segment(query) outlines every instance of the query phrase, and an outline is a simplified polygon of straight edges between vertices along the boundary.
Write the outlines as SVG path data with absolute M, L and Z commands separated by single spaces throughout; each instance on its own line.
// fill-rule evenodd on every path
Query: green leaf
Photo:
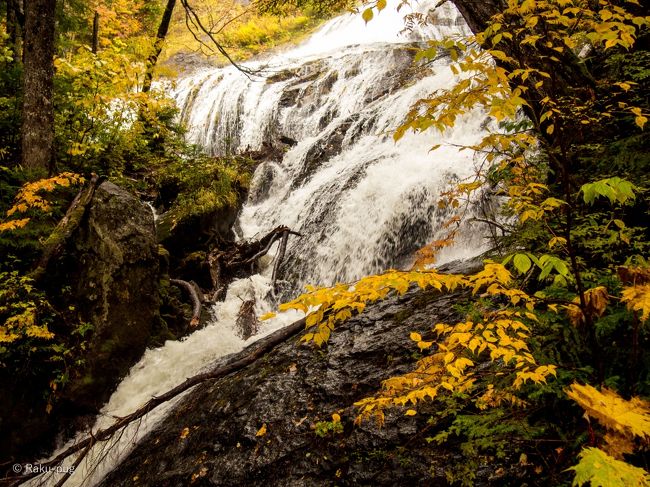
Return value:
M 623 205 L 630 200 L 635 199 L 635 191 L 637 188 L 630 182 L 619 177 L 612 177 L 583 185 L 580 190 L 583 194 L 584 201 L 589 204 L 593 204 L 597 197 L 605 197 L 609 199 L 611 203 L 617 202 Z
M 513 259 L 513 262 L 516 269 L 522 274 L 526 273 L 531 267 L 532 263 L 530 258 L 525 254 L 516 254 Z
M 545 254 L 539 258 L 539 263 L 537 264 L 540 268 L 542 272 L 540 273 L 539 278 L 540 281 L 544 279 L 549 276 L 552 271 L 555 270 L 557 274 L 565 278 L 569 276 L 569 269 L 565 261 L 557 257 L 551 255 Z
M 650 477 L 646 471 L 614 458 L 597 448 L 590 447 L 582 450 L 579 456 L 580 460 L 578 464 L 568 470 L 574 470 L 576 475 L 572 485 L 578 487 L 590 482 L 591 487 L 625 487 L 640 486 L 638 487 L 650 486 Z

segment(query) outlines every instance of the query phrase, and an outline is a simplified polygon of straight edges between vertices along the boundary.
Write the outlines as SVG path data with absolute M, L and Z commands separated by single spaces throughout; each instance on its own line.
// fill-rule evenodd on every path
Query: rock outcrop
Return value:
M 435 292 L 411 292 L 404 296 L 392 298 L 373 306 L 335 331 L 328 346 L 320 350 L 289 340 L 254 364 L 226 378 L 197 386 L 168 416 L 100 485 L 107 487 L 132 485 L 157 486 L 203 485 L 223 486 L 246 485 L 310 486 L 333 485 L 447 485 L 445 466 L 462 461 L 458 454 L 426 441 L 424 437 L 436 435 L 427 424 L 427 414 L 407 417 L 402 409 L 389 412 L 381 429 L 372 420 L 355 427 L 352 403 L 377 391 L 382 380 L 409 370 L 413 363 L 414 344 L 409 338 L 409 332 L 430 330 L 433 322 L 456 319 L 453 307 L 459 295 L 441 295 Z M 506 466 L 494 465 L 478 473 L 475 485 L 493 484 L 518 474 Z M 333 412 L 341 416 L 342 428 L 330 428 Z M 431 403 L 420 412 L 434 411 L 436 405 Z
M 104 182 L 97 188 L 87 216 L 69 245 L 66 257 L 60 261 L 58 274 L 68 276 L 72 294 L 83 318 L 93 326 L 93 332 L 89 342 L 82 374 L 71 382 L 63 398 L 76 410 L 96 411 L 109 397 L 117 383 L 144 352 L 159 319 L 159 255 L 153 216 L 149 208 L 128 192 L 109 182 Z
M 67 382 L 57 389 L 57 398 L 49 412 L 44 392 L 51 387 L 46 376 L 26 365 L 24 375 L 0 376 L 0 460 L 8 461 L 28 457 L 35 458 L 51 450 L 55 437 L 66 438 L 92 420 L 121 379 L 141 356 L 154 335 L 160 332 L 159 257 L 152 212 L 130 193 L 109 182 L 104 182 L 97 188 L 80 224 L 68 240 L 61 256 L 50 260 L 41 281 L 55 307 L 77 317 L 69 323 L 62 319 L 51 327 L 58 334 L 85 344 L 74 351 L 61 350 L 61 355 L 69 357 Z

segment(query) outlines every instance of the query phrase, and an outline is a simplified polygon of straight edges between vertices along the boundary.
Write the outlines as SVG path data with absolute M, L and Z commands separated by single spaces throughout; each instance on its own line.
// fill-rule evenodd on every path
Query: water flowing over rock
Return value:
M 436 435 L 436 426 L 427 428 L 426 422 L 436 405 L 419 405 L 420 414 L 415 417 L 404 416 L 403 409 L 389 412 L 381 429 L 370 420 L 355 427 L 353 402 L 372 394 L 384 379 L 408 371 L 412 364 L 413 343 L 405 330 L 427 333 L 432 322 L 458 319 L 452 310 L 458 296 L 416 291 L 381 303 L 337 329 L 325 350 L 319 351 L 290 340 L 248 368 L 224 379 L 201 385 L 176 407 L 172 416 L 140 443 L 125 462 L 107 477 L 101 485 L 106 487 L 131 485 L 137 478 L 137 485 L 158 487 L 184 485 L 222 486 L 241 485 L 251 486 L 394 485 L 448 485 L 445 473 L 448 466 L 461 461 L 456 453 L 424 438 Z M 522 469 L 502 461 L 479 470 L 473 485 L 520 485 Z M 340 430 L 327 429 L 335 412 L 341 416 Z M 266 433 L 259 432 L 264 424 Z
M 356 279 L 391 267 L 408 266 L 414 249 L 449 232 L 442 225 L 451 216 L 436 203 L 451 181 L 473 176 L 474 162 L 469 151 L 461 152 L 456 146 L 476 143 L 484 134 L 484 113 L 462 117 L 448 134 L 407 134 L 396 143 L 391 136 L 415 101 L 453 83 L 454 77 L 444 56 L 426 66 L 413 67 L 412 47 L 424 39 L 469 32 L 454 7 L 447 2 L 430 14 L 437 1 L 417 2 L 417 12 L 434 19 L 432 25 L 404 32 L 403 14 L 395 11 L 396 0 L 366 26 L 360 17 L 347 14 L 329 21 L 305 43 L 249 66 L 266 70 L 267 78 L 248 78 L 233 68 L 200 71 L 178 81 L 173 91 L 191 140 L 216 155 L 261 151 L 270 155 L 259 164 L 249 195 L 234 227 L 239 239 L 254 239 L 283 224 L 304 236 L 291 236 L 278 283 L 271 282 L 273 251 L 260 261 L 261 273 L 231 282 L 224 300 L 213 307 L 213 321 L 184 340 L 147 351 L 106 404 L 93 429 L 108 426 L 111 416 L 122 416 L 193 375 L 214 366 L 215 361 L 302 317 L 297 311 L 283 313 L 256 326 L 242 326 L 277 307 L 277 301 L 296 294 L 305 283 L 324 285 Z M 307 421 L 292 426 L 288 420 L 300 421 L 318 399 L 321 412 L 347 403 L 376 387 L 381 377 L 404 366 L 408 333 L 395 331 L 395 364 L 377 363 L 388 355 L 381 340 L 375 343 L 370 338 L 397 324 L 397 300 L 379 306 L 376 315 L 361 315 L 322 355 L 323 364 L 315 364 L 313 352 L 288 344 L 268 362 L 275 364 L 269 371 L 279 384 L 248 369 L 234 381 L 204 387 L 176 409 L 174 400 L 151 412 L 139 424 L 131 425 L 111 448 L 108 462 L 103 448 L 95 447 L 68 482 L 77 486 L 92 472 L 90 483 L 99 481 L 128 455 L 136 441 L 160 424 L 165 428 L 164 441 L 157 447 L 153 435 L 146 448 L 174 453 L 162 463 L 141 463 L 137 474 L 135 459 L 114 479 L 126 486 L 135 477 L 152 480 L 148 485 L 187 485 L 194 457 L 184 457 L 179 434 L 188 426 L 191 438 L 213 438 L 204 451 L 214 460 L 200 481 L 229 486 L 251 481 L 245 468 L 267 469 L 278 467 L 278 475 L 287 475 L 299 486 L 314 462 L 332 463 L 315 455 L 309 459 L 299 452 L 301 438 L 314 437 Z M 299 435 L 273 451 L 262 443 L 256 454 L 255 433 L 264 414 L 283 413 L 283 435 L 293 432 Z M 441 262 L 477 255 L 485 246 L 483 227 L 463 227 L 454 244 L 440 255 Z M 404 437 L 414 427 L 401 425 L 389 433 L 370 433 L 363 429 L 353 433 L 361 449 Z M 189 406 L 205 401 L 195 420 L 183 419 Z M 348 469 L 359 482 L 370 482 L 358 464 Z M 288 360 L 293 352 L 302 364 L 292 376 Z M 219 387 L 234 393 L 233 401 L 219 402 Z M 311 483 L 330 477 L 320 466 Z M 447 314 L 450 302 L 443 300 L 434 308 Z M 248 453 L 235 457 L 238 441 Z M 394 478 L 379 465 L 374 473 Z M 232 414 L 233 427 L 221 422 Z M 366 384 L 358 391 L 348 390 L 354 384 Z M 175 419 L 161 422 L 172 409 Z M 288 436 L 272 436 L 271 445 Z M 236 405 L 246 401 L 246 409 L 237 411 Z M 214 458 L 229 458 L 221 467 Z M 428 318 L 416 326 L 431 326 Z M 341 340 L 348 344 L 337 353 Z M 424 479 L 420 472 L 409 478 Z
M 449 178 L 464 178 L 472 175 L 473 162 L 470 152 L 460 152 L 451 144 L 471 144 L 481 136 L 484 116 L 466 117 L 444 138 L 434 133 L 423 135 L 408 134 L 396 144 L 391 135 L 417 99 L 450 85 L 454 78 L 444 57 L 426 67 L 412 64 L 416 46 L 420 40 L 468 32 L 456 9 L 448 3 L 429 13 L 436 2 L 419 2 L 417 11 L 432 18 L 432 24 L 405 32 L 402 16 L 388 8 L 366 26 L 359 16 L 347 15 L 329 22 L 305 44 L 250 66 L 267 74 L 267 78 L 246 78 L 233 68 L 204 71 L 179 81 L 174 92 L 191 140 L 216 155 L 238 153 L 270 146 L 285 148 L 283 156 L 265 161 L 260 167 L 251 187 L 251 198 L 240 216 L 238 228 L 241 239 L 262 235 L 278 225 L 286 225 L 305 236 L 291 241 L 279 276 L 291 283 L 284 297 L 308 283 L 326 284 L 357 279 L 361 276 L 404 264 L 413 251 L 447 233 L 441 226 L 450 216 L 436 207 L 437 199 L 447 187 Z M 482 245 L 479 231 L 462 233 L 457 246 L 440 256 L 442 262 L 470 254 Z M 431 153 L 433 144 L 450 143 Z

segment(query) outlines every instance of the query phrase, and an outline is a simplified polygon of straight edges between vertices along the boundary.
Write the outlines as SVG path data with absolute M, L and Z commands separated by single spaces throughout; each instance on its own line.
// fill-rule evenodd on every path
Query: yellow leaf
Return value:
M 414 409 L 410 409 L 405 412 L 406 417 L 407 416 L 413 416 L 417 414 L 417 411 L 413 410 Z
M 48 340 L 54 338 L 55 335 L 47 329 L 47 326 L 43 325 L 44 326 L 31 325 L 26 328 L 26 332 L 27 336 L 31 337 L 40 338 Z
M 181 432 L 180 436 L 179 437 L 180 439 L 184 439 L 188 436 L 190 431 L 188 427 L 185 427 Z
M 631 486 L 646 487 L 650 484 L 650 476 L 644 469 L 633 466 L 623 461 L 614 458 L 598 448 L 589 447 L 582 450 L 579 455 L 580 461 L 578 464 L 569 468 L 577 474 L 572 485 L 577 486 L 581 486 L 587 483 L 592 486 L 623 487 Z
M 256 437 L 261 437 L 267 434 L 267 426 L 265 422 L 258 431 L 257 430 Z
M 422 341 L 422 338 L 420 334 L 416 332 L 411 332 L 410 335 L 410 339 L 414 341 L 418 342 Z
M 332 421 L 335 423 L 339 423 L 341 419 L 340 415 L 336 413 L 333 413 L 332 416 Z
M 650 403 L 634 396 L 628 402 L 613 391 L 605 388 L 599 391 L 589 385 L 582 385 L 574 383 L 565 391 L 569 397 L 578 403 L 586 412 L 590 416 L 596 419 L 607 428 L 629 437 L 636 436 L 646 440 L 650 438 Z
M 268 320 L 275 317 L 276 315 L 277 314 L 273 312 L 269 312 L 261 316 L 260 319 L 262 321 Z
M 627 303 L 628 309 L 641 312 L 641 320 L 646 321 L 650 316 L 650 284 L 636 285 L 638 286 L 627 287 L 623 289 L 621 301 Z

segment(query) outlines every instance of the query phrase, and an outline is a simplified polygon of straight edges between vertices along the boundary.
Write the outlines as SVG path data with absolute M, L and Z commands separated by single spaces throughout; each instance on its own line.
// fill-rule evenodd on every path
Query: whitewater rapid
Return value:
M 413 68 L 413 52 L 419 41 L 469 33 L 457 10 L 448 1 L 430 16 L 431 24 L 404 33 L 404 13 L 395 12 L 395 1 L 366 26 L 359 15 L 346 14 L 328 22 L 301 45 L 248 65 L 252 69 L 263 69 L 267 78 L 247 77 L 232 67 L 204 70 L 178 80 L 172 92 L 188 130 L 187 138 L 215 156 L 271 149 L 274 156 L 257 167 L 248 199 L 235 226 L 240 239 L 253 239 L 282 224 L 304 235 L 290 240 L 280 278 L 285 281 L 283 298 L 295 294 L 306 283 L 325 285 L 339 281 L 348 282 L 391 267 L 407 266 L 417 248 L 446 234 L 443 224 L 450 215 L 436 205 L 439 198 L 452 182 L 473 176 L 475 165 L 470 151 L 460 152 L 457 147 L 474 143 L 483 136 L 484 114 L 462 117 L 446 135 L 408 133 L 396 143 L 391 135 L 416 101 L 450 85 L 455 81 L 444 56 L 425 67 Z M 300 318 L 297 312 L 283 313 L 264 323 L 259 334 L 244 342 L 235 331 L 235 321 L 242 302 L 255 298 L 258 317 L 276 308 L 268 265 L 263 273 L 232 282 L 224 302 L 215 304 L 211 323 L 182 340 L 167 342 L 163 347 L 146 351 L 103 408 L 92 430 L 99 430 L 191 376 L 210 367 L 220 357 L 238 351 L 255 340 Z M 114 445 L 94 448 L 66 485 L 91 485 L 101 480 L 173 406 L 172 401 L 148 414 L 140 423 L 130 426 Z M 455 245 L 442 251 L 440 262 L 473 256 L 484 248 L 482 229 L 467 227 L 458 235 Z M 414 12 L 427 16 L 437 1 L 418 2 Z M 273 251 L 265 261 L 272 263 Z

